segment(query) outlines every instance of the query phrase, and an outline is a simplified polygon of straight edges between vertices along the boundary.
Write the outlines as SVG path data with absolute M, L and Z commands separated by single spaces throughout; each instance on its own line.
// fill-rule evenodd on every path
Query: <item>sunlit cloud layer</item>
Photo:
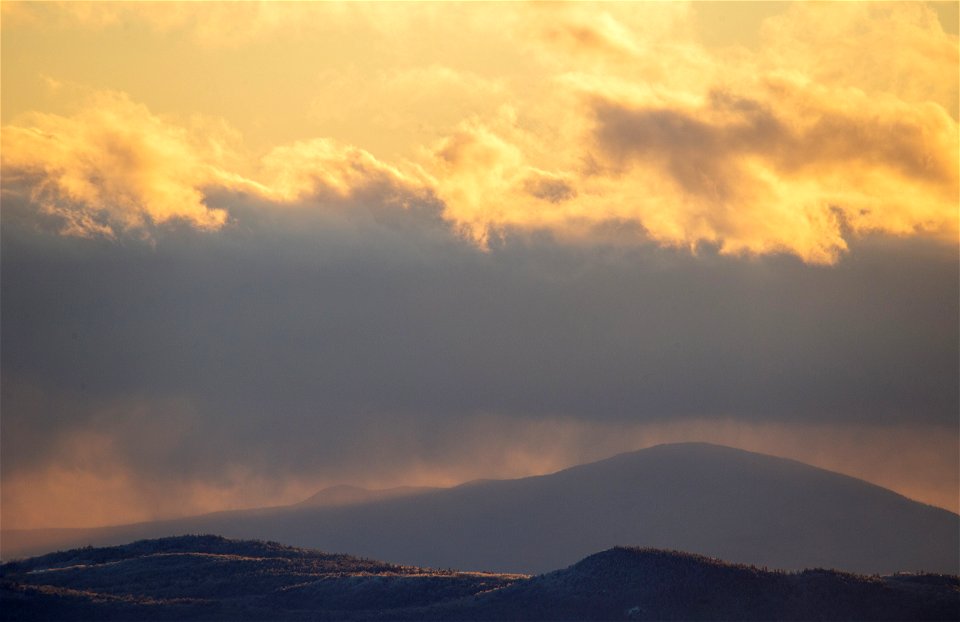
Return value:
M 201 229 L 217 229 L 225 223 L 226 212 L 207 207 L 201 188 L 217 176 L 217 162 L 222 148 L 210 134 L 196 132 L 163 122 L 144 107 L 119 94 L 98 94 L 83 111 L 72 117 L 36 113 L 27 117 L 23 126 L 8 126 L 3 129 L 3 168 L 5 186 L 14 188 L 21 184 L 29 189 L 29 197 L 42 211 L 63 217 L 63 233 L 75 235 L 114 235 L 114 229 L 140 229 L 174 220 L 183 220 Z
M 638 237 L 693 249 L 705 242 L 732 254 L 792 253 L 812 263 L 833 263 L 846 250 L 848 236 L 874 232 L 955 239 L 958 233 L 957 37 L 944 32 L 933 10 L 924 4 L 795 5 L 761 23 L 757 47 L 729 45 L 715 51 L 698 43 L 694 5 L 431 7 L 420 13 L 389 6 L 247 5 L 228 11 L 221 5 L 11 7 L 7 20 L 28 29 L 53 10 L 62 28 L 109 29 L 133 20 L 169 37 L 185 31 L 204 53 L 225 54 L 219 47 L 290 37 L 290 63 L 304 39 L 336 26 L 369 39 L 375 64 L 416 45 L 412 39 L 437 34 L 442 20 L 461 19 L 465 46 L 482 49 L 489 32 L 489 68 L 471 58 L 440 56 L 369 74 L 328 69 L 316 74 L 310 115 L 329 113 L 348 127 L 364 123 L 406 141 L 404 158 L 376 158 L 371 146 L 333 136 L 303 136 L 254 154 L 225 122 L 170 121 L 124 94 L 96 92 L 66 116 L 38 113 L 19 116 L 4 128 L 4 171 L 10 189 L 20 181 L 40 207 L 64 217 L 64 233 L 108 234 L 178 219 L 209 230 L 223 226 L 225 213 L 206 198 L 209 187 L 245 188 L 283 204 L 321 187 L 343 195 L 369 184 L 395 183 L 433 193 L 445 203 L 444 216 L 478 244 L 504 228 L 551 232 L 561 238 L 586 240 L 613 225 L 628 225 Z M 498 66 L 522 57 L 522 74 L 497 77 Z M 331 102 L 335 98 L 357 103 L 355 112 Z M 262 115 L 284 115 L 285 110 L 263 110 Z
M 119 93 L 94 93 L 85 107 L 71 118 L 35 112 L 24 119 L 29 125 L 3 128 L 4 187 L 11 192 L 23 191 L 42 213 L 61 218 L 61 232 L 68 235 L 113 237 L 120 230 L 148 236 L 155 225 L 180 221 L 200 229 L 217 230 L 227 222 L 226 210 L 211 205 L 206 193 L 217 188 L 249 192 L 283 205 L 309 195 L 321 199 L 325 195 L 347 197 L 373 187 L 392 187 L 414 191 L 422 185 L 358 148 L 338 145 L 327 138 L 302 141 L 272 149 L 256 165 L 266 184 L 229 171 L 229 164 L 238 162 L 238 154 L 230 148 L 236 134 L 221 125 L 197 118 L 191 128 L 171 124 Z

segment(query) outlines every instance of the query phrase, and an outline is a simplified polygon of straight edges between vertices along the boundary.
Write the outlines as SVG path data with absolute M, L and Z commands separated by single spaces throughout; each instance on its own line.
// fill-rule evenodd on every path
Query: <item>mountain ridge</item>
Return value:
M 328 507 L 295 506 L 212 514 L 191 518 L 94 530 L 54 532 L 61 540 L 36 543 L 32 552 L 45 552 L 39 547 L 103 544 L 182 533 L 213 532 L 239 538 L 267 538 L 301 546 L 345 551 L 422 566 L 467 567 L 516 572 L 538 572 L 567 565 L 591 552 L 624 543 L 697 552 L 731 561 L 783 568 L 832 567 L 868 573 L 907 570 L 957 571 L 960 517 L 948 511 L 920 503 L 873 484 L 796 461 L 712 444 L 685 443 L 660 445 L 543 475 L 509 480 L 494 480 L 352 505 Z M 3 539 L 5 557 L 10 556 L 11 539 L 25 535 L 7 532 Z M 20 554 L 31 552 L 28 546 L 20 546 Z

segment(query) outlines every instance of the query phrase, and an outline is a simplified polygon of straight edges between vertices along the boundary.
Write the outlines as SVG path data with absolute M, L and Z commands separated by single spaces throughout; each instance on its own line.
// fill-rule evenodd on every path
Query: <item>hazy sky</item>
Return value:
M 226 508 L 298 501 L 325 485 L 452 484 L 474 478 L 535 474 L 664 441 L 708 440 L 795 458 L 868 479 L 914 498 L 958 510 L 959 381 L 958 342 L 958 63 L 957 3 L 342 4 L 2 3 L 2 521 L 4 527 L 96 525 Z

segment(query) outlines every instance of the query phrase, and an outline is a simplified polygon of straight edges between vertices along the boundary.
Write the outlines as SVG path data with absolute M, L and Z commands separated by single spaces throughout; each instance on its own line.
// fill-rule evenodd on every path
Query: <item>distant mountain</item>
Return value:
M 226 512 L 185 519 L 90 530 L 48 530 L 44 532 L 3 532 L 4 558 L 86 544 L 111 544 L 143 538 L 189 533 L 218 533 L 235 538 L 265 538 L 290 544 L 352 553 L 419 566 L 468 568 L 515 572 L 540 572 L 563 567 L 595 551 L 622 544 L 690 551 L 731 561 L 787 569 L 822 567 L 867 573 L 906 571 L 958 572 L 960 564 L 960 516 L 916 502 L 869 483 L 790 460 L 710 444 L 676 444 L 658 446 L 547 475 L 513 480 L 485 481 L 408 496 L 335 507 L 292 507 L 242 512 Z
M 360 487 L 347 485 L 339 485 L 323 489 L 295 506 L 322 506 L 327 507 L 353 505 L 394 498 L 416 495 L 438 490 L 440 488 L 428 487 L 414 487 L 406 486 L 383 489 L 372 490 Z
M 27 622 L 35 620 L 415 620 L 956 620 L 960 615 L 960 580 L 954 575 L 901 575 L 879 578 L 819 570 L 784 573 L 725 563 L 704 557 L 654 549 L 616 548 L 595 554 L 568 568 L 535 577 L 418 568 L 261 542 L 233 541 L 214 536 L 188 536 L 137 542 L 117 547 L 79 549 L 6 564 L 0 567 L 0 620 Z

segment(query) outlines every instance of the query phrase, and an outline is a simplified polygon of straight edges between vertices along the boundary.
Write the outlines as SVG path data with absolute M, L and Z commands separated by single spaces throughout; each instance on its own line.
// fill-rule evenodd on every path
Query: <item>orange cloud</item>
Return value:
M 354 147 L 340 145 L 330 139 L 313 139 L 275 148 L 262 158 L 260 170 L 266 182 L 263 186 L 265 196 L 282 201 L 292 201 L 311 195 L 329 193 L 346 198 L 355 193 L 374 188 L 387 191 L 382 195 L 386 201 L 400 189 L 415 193 L 421 186 L 420 180 L 378 160 L 368 152 Z
M 364 150 L 327 139 L 313 139 L 276 147 L 256 162 L 242 162 L 237 133 L 224 123 L 196 117 L 190 125 L 180 125 L 154 114 L 122 93 L 100 92 L 90 94 L 88 104 L 71 117 L 35 112 L 2 129 L 2 163 L 5 192 L 25 192 L 42 212 L 59 218 L 63 235 L 112 237 L 122 231 L 134 231 L 149 237 L 151 227 L 174 222 L 185 223 L 202 230 L 217 230 L 227 222 L 227 210 L 209 205 L 206 194 L 209 189 L 222 188 L 252 193 L 281 204 L 300 200 L 308 196 L 348 198 L 359 192 L 376 190 L 381 201 L 399 200 L 399 194 L 423 192 L 423 180 L 414 167 L 412 176 L 382 162 Z
M 891 98 L 879 101 L 855 90 L 830 89 L 772 75 L 747 98 L 716 90 L 694 106 L 638 104 L 599 99 L 593 104 L 598 157 L 611 168 L 600 175 L 615 176 L 621 187 L 632 187 L 637 195 L 617 197 L 636 206 L 634 216 L 656 238 L 671 243 L 695 245 L 699 241 L 717 242 L 725 252 L 792 252 L 811 262 L 832 263 L 845 248 L 844 228 L 860 234 L 875 231 L 900 235 L 931 234 L 950 240 L 957 236 L 958 126 L 939 106 L 910 104 Z
M 692 247 L 708 242 L 731 254 L 792 253 L 811 263 L 834 263 L 846 249 L 848 236 L 876 232 L 895 235 L 926 235 L 953 243 L 958 236 L 958 125 L 956 119 L 958 38 L 944 33 L 933 11 L 922 5 L 801 5 L 763 25 L 761 47 L 753 53 L 745 48 L 706 53 L 683 26 L 683 13 L 664 14 L 654 25 L 640 23 L 629 11 L 588 16 L 560 11 L 557 24 L 530 27 L 565 65 L 549 91 L 534 103 L 541 130 L 533 139 L 523 116 L 535 114 L 520 104 L 510 125 L 501 118 L 470 121 L 450 136 L 437 152 L 442 167 L 436 177 L 450 217 L 483 241 L 488 230 L 504 227 L 546 229 L 561 237 L 591 240 L 607 223 L 629 223 L 662 244 Z M 537 170 L 564 182 L 561 194 L 539 192 L 533 180 Z M 852 57 L 855 70 L 846 71 Z
M 207 230 L 222 226 L 227 214 L 205 200 L 207 186 L 240 188 L 283 204 L 311 193 L 344 196 L 374 186 L 433 194 L 443 200 L 445 218 L 481 245 L 496 230 L 548 230 L 558 238 L 591 243 L 614 223 L 631 232 L 623 241 L 642 239 L 683 248 L 709 243 L 730 254 L 790 253 L 812 263 L 834 263 L 846 250 L 849 237 L 874 232 L 956 240 L 958 233 L 958 39 L 942 30 L 935 12 L 924 4 L 797 4 L 763 21 L 754 46 L 706 47 L 700 43 L 694 22 L 698 5 L 581 5 L 437 6 L 416 14 L 396 6 L 250 5 L 237 15 L 208 5 L 179 5 L 163 12 L 149 5 L 13 5 L 13 27 L 59 16 L 53 27 L 107 29 L 129 21 L 150 25 L 157 36 L 187 32 L 205 55 L 221 31 L 232 47 L 285 37 L 308 58 L 329 58 L 337 49 L 297 47 L 325 40 L 320 31 L 335 27 L 368 44 L 350 48 L 351 66 L 324 65 L 286 86 L 307 104 L 303 126 L 315 121 L 332 134 L 289 136 L 262 149 L 267 155 L 243 153 L 214 128 L 180 127 L 119 95 L 108 96 L 72 118 L 36 113 L 3 129 L 5 184 L 26 183 L 39 206 L 66 219 L 65 231 L 89 235 L 179 220 Z M 270 64 L 301 67 L 304 59 L 270 46 Z M 441 17 L 462 17 L 462 28 L 452 32 Z M 257 112 L 285 119 L 286 109 Z M 342 37 L 329 45 L 353 45 Z
M 766 20 L 761 29 L 769 66 L 788 68 L 805 76 L 811 83 L 858 89 L 869 96 L 891 96 L 908 103 L 933 102 L 940 105 L 956 120 L 958 101 L 958 52 L 956 36 L 945 33 L 934 10 L 924 2 L 885 2 L 881 3 L 795 3 L 783 14 Z
M 62 218 L 64 233 L 86 236 L 96 234 L 114 235 L 115 230 L 142 229 L 153 224 L 183 221 L 202 229 L 217 229 L 225 222 L 226 212 L 206 205 L 201 188 L 215 178 L 223 144 L 208 133 L 208 142 L 199 141 L 185 129 L 164 121 L 122 94 L 100 93 L 95 95 L 88 106 L 72 117 L 35 113 L 28 116 L 19 124 L 4 127 L 2 135 L 2 162 L 5 187 L 20 185 L 28 187 L 31 199 L 44 211 Z

